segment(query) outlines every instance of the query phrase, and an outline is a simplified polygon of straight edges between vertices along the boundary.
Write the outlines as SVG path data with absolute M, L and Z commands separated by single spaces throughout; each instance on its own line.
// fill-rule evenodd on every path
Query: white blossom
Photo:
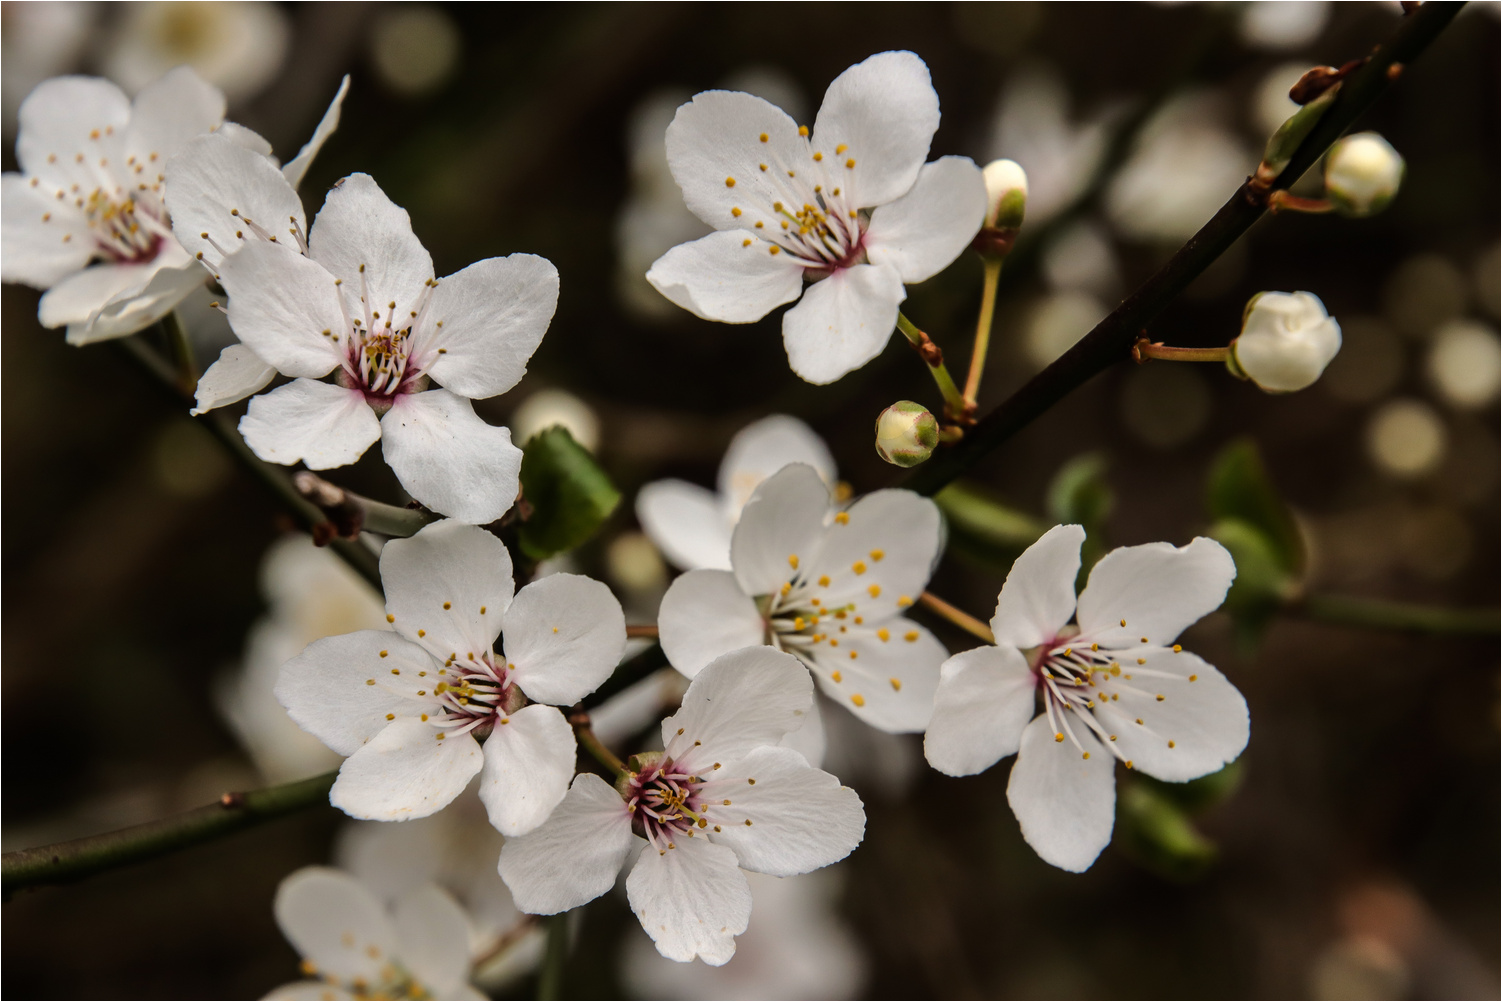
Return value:
M 351 174 L 332 189 L 310 233 L 296 191 L 262 159 L 215 135 L 194 140 L 168 168 L 169 199 L 179 240 L 212 270 L 229 295 L 229 323 L 244 344 L 228 348 L 199 384 L 199 411 L 243 398 L 265 386 L 277 371 L 295 380 L 253 399 L 239 427 L 249 446 L 263 460 L 326 469 L 353 463 L 379 438 L 386 460 L 410 495 L 437 512 L 480 525 L 500 517 L 515 502 L 521 458 L 508 429 L 487 424 L 475 414 L 471 401 L 501 394 L 519 382 L 553 315 L 558 295 L 558 272 L 548 260 L 527 254 L 485 259 L 437 280 L 431 259 L 412 231 L 407 212 L 393 204 L 367 174 Z
M 1117 548 L 1093 567 L 1085 590 L 1074 596 L 1084 530 L 1076 524 L 1050 529 L 1017 559 L 1003 587 L 991 625 L 997 643 L 958 654 L 944 663 L 924 748 L 929 763 L 941 772 L 958 777 L 982 772 L 1004 757 L 1017 754 L 1006 794 L 1026 840 L 1047 863 L 1075 872 L 1086 870 L 1109 842 L 1115 814 L 1115 762 L 1165 781 L 1182 782 L 1216 771 L 1239 755 L 1249 739 L 1249 719 L 1245 699 L 1217 669 L 1173 642 L 1185 628 L 1220 606 L 1237 571 L 1223 546 L 1200 536 L 1182 549 L 1159 543 Z
M 830 85 L 811 132 L 769 102 L 742 92 L 708 90 L 680 108 L 666 136 L 669 163 L 690 210 L 717 232 L 669 251 L 648 271 L 648 280 L 671 301 L 706 319 L 735 323 L 756 322 L 780 304 L 802 299 L 783 319 L 784 342 L 793 371 L 810 382 L 828 384 L 879 355 L 894 329 L 907 284 L 924 281 L 949 265 L 976 235 L 987 206 L 980 170 L 966 157 L 946 157 L 924 164 L 940 112 L 926 65 L 912 52 L 885 52 L 847 69 Z
M 989 146 L 990 159 L 1007 158 L 1017 163 L 1026 174 L 1029 184 L 1026 209 L 1028 218 L 1036 224 L 1054 216 L 1084 191 L 1106 151 L 1106 119 L 1100 115 L 1078 121 L 1071 119 L 1069 91 L 1062 77 L 1050 66 L 1034 64 L 1020 69 L 1009 78 L 997 108 Z
M 722 965 L 735 953 L 735 937 L 746 930 L 752 903 L 744 869 L 781 877 L 805 873 L 845 858 L 863 839 L 865 816 L 859 797 L 830 774 L 811 767 L 800 754 L 777 743 L 799 726 L 812 707 L 812 684 L 795 659 L 760 646 L 728 653 L 703 669 L 690 685 L 680 710 L 662 723 L 663 752 L 634 756 L 615 788 L 591 772 L 577 776 L 563 802 L 538 830 L 505 843 L 498 868 L 523 911 L 550 915 L 577 907 L 608 891 L 633 851 L 639 851 L 626 884 L 630 905 L 664 957 L 684 962 L 699 958 L 712 965 Z
M 317 641 L 283 667 L 275 693 L 295 721 L 346 759 L 330 795 L 330 803 L 356 818 L 390 821 L 427 816 L 449 804 L 478 773 L 481 798 L 494 825 L 506 836 L 528 831 L 540 824 L 563 796 L 573 772 L 576 747 L 572 729 L 558 706 L 572 705 L 600 685 L 616 667 L 625 643 L 624 618 L 618 602 L 603 584 L 578 575 L 554 574 L 513 593 L 512 564 L 505 546 L 486 530 L 445 520 L 385 545 L 380 564 L 390 630 L 368 630 Z M 492 650 L 504 629 L 504 653 Z
M 1316 381 L 1341 348 L 1341 331 L 1337 321 L 1328 315 L 1318 297 L 1308 292 L 1267 292 L 1256 295 L 1247 305 L 1241 334 L 1232 344 L 1235 366 L 1262 389 L 1271 392 L 1291 392 L 1306 388 Z
M 279 5 L 263 0 L 188 2 L 145 0 L 125 5 L 103 57 L 105 74 L 132 91 L 172 68 L 186 64 L 212 84 L 223 90 L 231 101 L 240 102 L 263 90 L 281 69 L 291 35 L 288 18 Z
M 1406 171 L 1405 161 L 1392 145 L 1378 133 L 1369 131 L 1341 137 L 1326 154 L 1324 173 L 1326 193 L 1343 214 L 1359 217 L 1371 215 L 1383 210 L 1397 194 Z
M 860 498 L 846 511 L 836 511 L 824 482 L 810 466 L 794 463 L 760 485 L 745 508 L 732 538 L 731 570 L 696 569 L 678 577 L 664 596 L 659 613 L 660 642 L 672 665 L 690 678 L 721 654 L 752 644 L 768 644 L 796 655 L 815 674 L 822 692 L 872 726 L 891 732 L 921 732 L 928 722 L 939 667 L 948 652 L 925 628 L 902 616 L 924 590 L 941 548 L 941 516 L 932 501 L 905 490 L 882 490 Z

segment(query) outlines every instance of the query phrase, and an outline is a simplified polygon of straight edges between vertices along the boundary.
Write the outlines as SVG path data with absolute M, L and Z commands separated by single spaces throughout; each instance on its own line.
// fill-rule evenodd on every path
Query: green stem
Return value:
M 1438 634 L 1495 635 L 1499 633 L 1499 614 L 1498 609 L 1456 609 L 1345 595 L 1311 594 L 1289 607 L 1290 614 L 1313 621 L 1353 627 Z
M 964 397 L 955 383 L 942 358 L 942 354 L 926 333 L 917 328 L 906 316 L 899 311 L 898 318 L 898 328 L 918 351 L 925 362 L 941 393 L 952 418 L 964 415 L 969 410 Z
M 609 769 L 618 777 L 624 777 L 628 773 L 623 762 L 605 747 L 593 731 L 589 715 L 581 708 L 576 707 L 569 715 L 569 721 L 574 730 L 577 741 L 595 760 Z
M 992 329 L 997 290 L 1003 262 L 1001 258 L 985 257 L 983 261 L 983 278 L 982 297 L 973 350 L 963 398 L 971 408 L 977 404 L 979 388 L 989 348 L 989 342 Z
M 935 595 L 924 590 L 920 595 L 918 603 L 952 624 L 989 644 L 996 643 L 993 632 L 986 624 Z
M 547 917 L 545 921 L 547 931 L 546 948 L 538 984 L 538 999 L 543 1000 L 561 999 L 563 977 L 568 951 L 568 933 L 569 911 Z
M 327 801 L 328 793 L 338 773 L 332 772 L 309 779 L 248 792 L 225 794 L 218 802 L 175 816 L 112 832 L 56 844 L 4 853 L 0 869 L 6 901 L 18 890 L 73 881 L 109 869 L 144 861 L 266 822 Z
M 1183 348 L 1151 343 L 1143 338 L 1134 348 L 1134 355 L 1141 361 L 1152 359 L 1186 362 L 1225 362 L 1230 354 L 1230 346 L 1209 348 Z

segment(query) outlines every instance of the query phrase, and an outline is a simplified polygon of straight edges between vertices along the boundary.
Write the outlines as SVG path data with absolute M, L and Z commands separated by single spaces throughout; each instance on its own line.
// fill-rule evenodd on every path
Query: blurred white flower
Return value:
M 661 956 L 646 936 L 631 930 L 622 955 L 623 978 L 634 997 L 664 999 L 850 999 L 859 990 L 868 966 L 855 937 L 834 907 L 840 883 L 837 876 L 841 863 L 814 873 L 781 878 L 753 872 L 746 874 L 754 906 L 747 930 L 737 939 L 735 955 L 725 965 L 708 969 L 675 964 Z
M 600 439 L 600 420 L 588 404 L 577 396 L 560 389 L 545 389 L 533 393 L 516 409 L 511 418 L 511 428 L 516 441 L 524 445 L 534 435 L 556 425 L 564 427 L 578 444 L 592 452 L 597 451 Z
M 645 484 L 637 495 L 636 512 L 640 525 L 671 563 L 685 570 L 705 568 L 730 570 L 730 539 L 745 505 L 761 482 L 790 463 L 804 463 L 815 469 L 828 487 L 834 488 L 837 475 L 834 461 L 824 441 L 800 419 L 785 415 L 771 415 L 744 427 L 732 440 L 719 466 L 717 492 L 675 478 Z
M 1405 164 L 1401 155 L 1377 132 L 1363 132 L 1343 137 L 1335 143 L 1325 156 L 1324 177 L 1327 195 L 1342 214 L 1359 217 L 1381 212 L 1397 194 L 1405 173 Z
M 1116 294 L 1122 282 L 1113 244 L 1104 227 L 1092 220 L 1080 220 L 1049 240 L 1042 253 L 1041 269 L 1048 284 L 1058 292 L 1077 290 L 1097 296 L 1109 298 Z M 1101 309 L 1085 330 L 1105 315 L 1105 309 L 1092 302 L 1090 312 Z
M 1323 0 L 1260 0 L 1243 5 L 1240 29 L 1242 40 L 1250 46 L 1273 50 L 1293 50 L 1308 45 L 1318 38 L 1329 19 L 1329 4 Z
M 1341 348 L 1341 330 L 1336 320 L 1328 315 L 1318 297 L 1308 292 L 1263 292 L 1253 297 L 1246 306 L 1241 334 L 1231 344 L 1235 367 L 1267 392 L 1292 392 L 1306 388 L 1316 381 Z
M 1473 321 L 1451 321 L 1435 331 L 1427 362 L 1429 377 L 1443 398 L 1456 407 L 1472 409 L 1486 406 L 1498 397 L 1502 352 L 1495 329 Z
M 1014 73 L 1004 88 L 988 144 L 988 159 L 1008 158 L 1020 165 L 1028 177 L 1027 220 L 1035 225 L 1049 218 L 1083 192 L 1105 151 L 1105 121 L 1099 117 L 1077 122 L 1071 119 L 1068 90 L 1061 76 L 1051 66 L 1032 64 Z
M 260 92 L 279 72 L 290 40 L 290 25 L 279 4 L 257 0 L 165 2 L 147 1 L 115 6 L 122 19 L 103 58 L 105 74 L 132 92 L 177 66 L 186 65 L 224 92 L 230 101 L 238 103 Z
M 14 134 L 18 109 L 23 98 L 45 79 L 75 68 L 88 40 L 102 5 L 90 0 L 56 0 L 52 2 L 0 3 L 0 103 L 3 107 L 3 130 L 6 137 Z
M 269 605 L 268 613 L 251 627 L 240 669 L 220 677 L 214 689 L 215 703 L 266 781 L 275 783 L 298 779 L 337 768 L 340 757 L 295 724 L 275 698 L 274 689 L 281 666 L 316 640 L 335 635 L 385 627 L 385 614 L 379 594 L 331 551 L 315 546 L 306 535 L 286 535 L 270 547 L 260 572 L 261 590 Z
M 469 922 L 462 908 L 445 892 L 429 884 L 402 896 L 389 910 L 360 882 L 341 871 L 325 867 L 305 867 L 286 877 L 278 889 L 273 909 L 280 929 L 303 958 L 302 971 L 313 980 L 289 983 L 268 993 L 266 999 L 386 998 L 391 999 L 487 999 L 470 984 Z
M 448 81 L 457 67 L 462 45 L 460 30 L 448 12 L 436 5 L 381 5 L 371 30 L 371 58 L 383 83 L 400 94 L 414 96 L 432 92 Z
M 1384 404 L 1370 418 L 1366 432 L 1366 441 L 1368 453 L 1378 468 L 1392 476 L 1405 479 L 1422 476 L 1437 468 L 1446 451 L 1447 437 L 1444 423 L 1432 407 L 1421 401 L 1410 399 L 1395 399 Z
M 1027 316 L 1023 342 L 1023 349 L 1028 359 L 1039 369 L 1053 362 L 1093 328 L 1110 310 L 1094 296 L 1085 291 L 1064 291 L 1043 298 L 1033 305 Z

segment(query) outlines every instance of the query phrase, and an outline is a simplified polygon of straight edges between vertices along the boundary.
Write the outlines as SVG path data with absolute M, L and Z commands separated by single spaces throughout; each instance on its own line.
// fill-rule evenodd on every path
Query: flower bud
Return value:
M 1226 366 L 1238 377 L 1250 379 L 1267 392 L 1293 392 L 1313 384 L 1341 348 L 1341 333 L 1337 321 L 1328 315 L 1319 299 L 1309 292 L 1263 292 L 1253 297 L 1245 308 L 1241 335 L 1232 344 Z
M 984 225 L 990 228 L 1017 229 L 1021 227 L 1024 218 L 1028 187 L 1026 174 L 1020 165 L 1009 159 L 1001 159 L 990 162 L 982 171 L 988 199 L 988 208 Z
M 900 401 L 883 410 L 876 422 L 876 451 L 884 461 L 905 468 L 916 466 L 929 458 L 938 442 L 939 436 L 938 423 L 934 415 L 920 404 L 910 401 Z
M 1330 149 L 1325 161 L 1325 183 L 1327 197 L 1344 216 L 1362 217 L 1372 215 L 1383 210 L 1397 193 L 1405 174 L 1405 163 L 1402 157 L 1385 139 L 1375 132 L 1364 132 L 1342 138 Z

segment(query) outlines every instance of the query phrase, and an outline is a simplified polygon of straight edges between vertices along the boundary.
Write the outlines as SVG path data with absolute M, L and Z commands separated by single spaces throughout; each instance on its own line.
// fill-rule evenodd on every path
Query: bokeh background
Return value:
M 1058 355 L 1152 271 L 1233 192 L 1290 106 L 1283 94 L 1305 67 L 1360 57 L 1397 27 L 1397 4 L 1098 4 L 547 5 L 3 4 L 4 165 L 12 170 L 16 106 L 37 81 L 66 71 L 108 75 L 130 91 L 184 61 L 227 90 L 233 117 L 295 154 L 346 72 L 353 79 L 342 122 L 302 187 L 310 210 L 338 177 L 364 170 L 409 212 L 441 275 L 479 258 L 525 250 L 550 257 L 562 275 L 560 309 L 521 386 L 477 409 L 519 431 L 564 418 L 592 445 L 629 500 L 575 560 L 649 620 L 670 572 L 641 539 L 629 499 L 644 481 L 675 475 L 709 485 L 731 435 L 773 411 L 799 415 L 828 440 L 844 478 L 860 492 L 898 480 L 872 449 L 874 416 L 899 397 L 939 403 L 920 366 L 902 343 L 830 388 L 804 385 L 786 368 L 777 315 L 745 328 L 705 323 L 659 299 L 640 275 L 662 250 L 705 231 L 683 208 L 662 157 L 662 131 L 678 102 L 712 86 L 754 91 L 810 122 L 829 79 L 875 51 L 909 47 L 928 61 L 944 114 L 932 153 L 1019 159 L 1033 178 L 1025 245 L 1007 266 L 982 410 Z M 818 886 L 816 921 L 767 906 L 765 923 L 835 931 L 804 993 L 890 997 L 1495 997 L 1498 991 L 1498 651 L 1495 638 L 1423 637 L 1276 617 L 1255 649 L 1238 644 L 1223 613 L 1195 626 L 1185 643 L 1223 669 L 1249 698 L 1254 736 L 1230 791 L 1196 808 L 1190 867 L 1121 837 L 1084 876 L 1052 870 L 1024 845 L 1004 798 L 1008 765 L 959 781 L 927 770 L 915 739 L 859 755 L 849 777 L 869 805 L 867 842 Z M 972 471 L 974 482 L 1041 518 L 1049 482 L 1073 458 L 1098 455 L 1114 497 L 1104 542 L 1186 541 L 1206 526 L 1204 478 L 1221 448 L 1250 435 L 1300 520 L 1313 554 L 1310 590 L 1477 608 L 1498 605 L 1498 5 L 1473 3 L 1364 118 L 1408 158 L 1406 187 L 1386 213 L 1368 220 L 1288 215 L 1265 219 L 1161 317 L 1153 336 L 1172 344 L 1224 344 L 1257 290 L 1313 290 L 1343 325 L 1345 349 L 1315 388 L 1270 398 L 1212 366 L 1122 364 L 1090 382 Z M 37 325 L 35 291 L 3 289 L 4 843 L 8 850 L 150 820 L 264 782 L 215 702 L 268 598 L 257 582 L 264 553 L 288 527 L 272 502 L 109 344 L 76 350 Z M 297 866 L 327 861 L 342 818 L 323 808 L 150 864 L 21 896 L 5 906 L 3 991 L 14 997 L 254 997 L 295 976 L 296 956 L 277 931 L 269 905 L 278 881 Z M 776 948 L 743 942 L 743 975 L 722 983 L 632 967 L 642 934 L 619 895 L 589 907 L 564 990 L 579 997 L 792 991 L 754 978 L 793 962 Z M 981 270 L 970 256 L 911 293 L 906 311 L 958 362 L 967 357 Z M 1007 567 L 981 553 L 951 552 L 932 589 L 987 619 Z M 400 499 L 375 450 L 332 479 L 381 498 Z M 230 337 L 205 297 L 185 310 L 206 360 Z M 1102 163 L 1109 138 L 1148 101 L 1154 110 L 1124 156 Z M 525 973 L 501 987 L 523 998 L 534 989 Z M 953 651 L 975 642 L 940 624 Z

